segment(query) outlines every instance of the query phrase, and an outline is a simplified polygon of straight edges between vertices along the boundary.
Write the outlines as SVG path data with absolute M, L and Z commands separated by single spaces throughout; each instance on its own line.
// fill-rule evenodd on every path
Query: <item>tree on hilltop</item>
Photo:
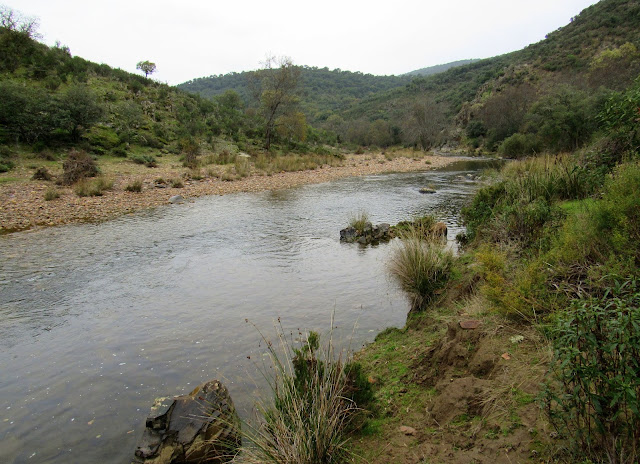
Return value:
M 136 69 L 140 70 L 145 73 L 145 77 L 148 77 L 148 75 L 154 73 L 156 70 L 156 64 L 147 60 L 145 61 L 141 61 L 137 63 L 136 68 Z

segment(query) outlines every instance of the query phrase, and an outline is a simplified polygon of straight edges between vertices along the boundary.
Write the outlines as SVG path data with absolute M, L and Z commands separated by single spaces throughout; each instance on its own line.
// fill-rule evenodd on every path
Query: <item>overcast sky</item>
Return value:
M 157 64 L 156 80 L 174 85 L 195 78 L 259 68 L 267 55 L 290 56 L 295 64 L 358 71 L 380 75 L 401 74 L 424 67 L 469 58 L 485 58 L 520 49 L 543 39 L 545 34 L 569 23 L 570 19 L 597 0 L 328 0 L 313 2 L 300 0 L 31 0 L 0 0 L 6 6 L 39 19 L 43 42 L 51 46 L 58 40 L 69 47 L 73 55 L 133 72 L 138 61 L 149 60 Z

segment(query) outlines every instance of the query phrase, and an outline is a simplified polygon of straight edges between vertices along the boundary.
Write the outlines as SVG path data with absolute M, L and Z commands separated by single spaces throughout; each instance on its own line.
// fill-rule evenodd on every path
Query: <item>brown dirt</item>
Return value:
M 0 177 L 18 177 L 18 181 L 0 182 L 0 234 L 29 229 L 42 226 L 55 226 L 70 223 L 103 221 L 126 213 L 167 204 L 169 197 L 180 194 L 186 199 L 207 195 L 221 195 L 240 192 L 252 192 L 290 188 L 304 184 L 327 182 L 338 178 L 390 172 L 405 172 L 434 169 L 449 164 L 458 158 L 450 156 L 429 156 L 418 159 L 402 157 L 387 161 L 382 154 L 364 155 L 348 155 L 343 165 L 335 167 L 325 166 L 310 171 L 276 173 L 270 176 L 255 174 L 241 180 L 223 181 L 214 177 L 207 177 L 201 180 L 190 180 L 188 170 L 176 164 L 166 164 L 156 168 L 145 168 L 123 160 L 114 165 L 102 167 L 104 174 L 114 180 L 114 188 L 98 197 L 78 197 L 71 187 L 56 187 L 61 196 L 55 200 L 45 201 L 45 192 L 55 185 L 51 182 L 30 180 L 31 172 L 28 168 L 22 167 Z M 156 178 L 170 179 L 183 179 L 184 188 L 156 188 L 154 182 Z M 142 193 L 126 192 L 125 187 L 136 180 L 143 181 Z
M 446 333 L 433 346 L 424 346 L 411 356 L 409 372 L 402 381 L 411 391 L 417 388 L 424 392 L 425 402 L 415 401 L 413 407 L 390 408 L 392 419 L 375 435 L 355 439 L 354 451 L 359 457 L 352 462 L 375 464 L 397 463 L 416 464 L 439 463 L 472 463 L 501 464 L 547 462 L 541 456 L 551 433 L 534 399 L 546 368 L 545 360 L 539 358 L 545 349 L 533 329 L 520 329 L 483 321 L 479 328 L 467 330 L 461 328 L 460 321 L 469 318 L 463 314 L 448 323 Z M 524 342 L 513 344 L 511 337 L 525 333 Z M 401 427 L 415 428 L 416 433 L 411 435 L 404 433 Z M 419 337 L 420 331 L 408 330 L 411 338 Z M 402 400 L 390 399 L 390 403 Z

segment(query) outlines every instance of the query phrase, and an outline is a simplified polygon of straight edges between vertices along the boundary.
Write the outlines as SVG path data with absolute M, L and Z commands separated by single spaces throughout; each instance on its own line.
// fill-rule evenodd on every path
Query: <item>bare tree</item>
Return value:
M 30 38 L 37 39 L 41 37 L 37 30 L 39 26 L 38 18 L 32 17 L 27 17 L 5 5 L 0 5 L 0 28 L 3 28 L 13 32 L 18 32 L 24 34 Z

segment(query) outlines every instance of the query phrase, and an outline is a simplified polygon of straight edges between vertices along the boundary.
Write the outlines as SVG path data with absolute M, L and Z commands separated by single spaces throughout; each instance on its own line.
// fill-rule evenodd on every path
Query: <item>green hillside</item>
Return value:
M 299 87 L 300 107 L 310 123 L 326 120 L 331 113 L 347 107 L 365 98 L 375 94 L 406 85 L 411 79 L 407 76 L 379 76 L 335 69 L 301 66 Z M 198 94 L 203 97 L 208 98 L 222 94 L 229 89 L 238 93 L 246 104 L 253 104 L 255 100 L 252 95 L 250 85 L 252 72 L 242 72 L 223 75 L 198 78 L 179 85 L 180 89 Z
M 344 139 L 356 143 L 367 143 L 372 138 L 366 134 L 373 132 L 388 143 L 400 143 L 428 148 L 445 144 L 462 144 L 494 150 L 507 138 L 517 132 L 533 133 L 531 150 L 554 150 L 575 148 L 590 139 L 589 127 L 575 130 L 582 133 L 567 135 L 568 140 L 558 140 L 548 134 L 537 137 L 540 119 L 547 119 L 563 105 L 573 114 L 584 113 L 594 116 L 610 91 L 621 91 L 631 84 L 640 71 L 640 3 L 627 0 L 603 0 L 572 18 L 569 24 L 547 35 L 546 39 L 515 52 L 457 67 L 435 75 L 418 77 L 403 87 L 374 95 L 341 112 L 339 116 L 340 124 L 332 126 Z M 580 123 L 584 126 L 594 125 L 594 120 Z M 560 106 L 553 109 L 554 101 Z
M 448 63 L 427 67 L 415 70 L 404 74 L 406 76 L 426 76 L 436 74 L 447 71 L 449 69 L 473 63 L 480 60 L 476 59 L 469 59 L 467 60 L 460 60 Z

